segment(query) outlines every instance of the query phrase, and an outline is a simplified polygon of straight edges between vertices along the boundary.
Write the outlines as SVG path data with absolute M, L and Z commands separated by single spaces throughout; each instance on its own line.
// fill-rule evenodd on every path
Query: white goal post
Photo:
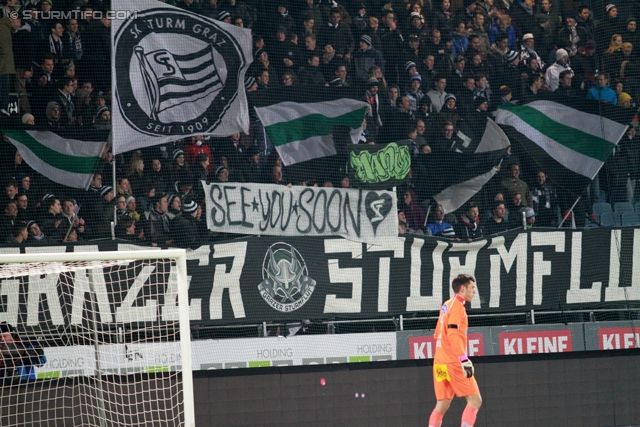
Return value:
M 161 426 L 195 427 L 186 252 L 182 249 L 165 250 L 43 253 L 0 255 L 0 417 L 3 427 L 34 426 L 96 426 L 100 427 Z

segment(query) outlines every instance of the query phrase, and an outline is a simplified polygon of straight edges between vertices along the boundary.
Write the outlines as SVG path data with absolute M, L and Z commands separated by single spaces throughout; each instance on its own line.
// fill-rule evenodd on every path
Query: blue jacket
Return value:
M 616 106 L 618 101 L 615 91 L 611 89 L 608 85 L 600 88 L 596 85 L 589 90 L 586 97 L 588 99 L 600 101 L 600 100 L 608 102 Z

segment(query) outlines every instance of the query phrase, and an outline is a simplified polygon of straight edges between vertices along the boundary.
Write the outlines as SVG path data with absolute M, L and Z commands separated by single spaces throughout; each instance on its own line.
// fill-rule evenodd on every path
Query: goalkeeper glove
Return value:
M 473 377 L 474 373 L 474 368 L 472 362 L 468 359 L 466 355 L 462 355 L 459 359 L 461 363 L 465 377 L 469 378 Z

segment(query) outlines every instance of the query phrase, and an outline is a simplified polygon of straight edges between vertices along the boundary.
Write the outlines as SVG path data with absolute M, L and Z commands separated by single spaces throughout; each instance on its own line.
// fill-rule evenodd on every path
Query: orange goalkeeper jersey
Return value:
M 463 298 L 457 295 L 455 297 L 446 301 L 441 308 L 434 336 L 436 340 L 436 350 L 434 363 L 438 364 L 453 363 L 459 363 L 459 356 L 466 355 L 467 349 L 467 338 L 468 320 Z

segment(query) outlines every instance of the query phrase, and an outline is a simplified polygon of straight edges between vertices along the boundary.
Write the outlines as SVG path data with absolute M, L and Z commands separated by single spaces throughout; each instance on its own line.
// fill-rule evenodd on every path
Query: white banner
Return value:
M 295 186 L 291 187 L 269 184 L 235 183 L 215 183 L 207 184 L 203 182 L 206 194 L 207 218 L 207 226 L 212 231 L 244 234 L 286 236 L 340 236 L 355 241 L 373 244 L 385 244 L 389 238 L 398 238 L 397 198 L 395 192 L 351 189 Z
M 397 341 L 395 332 L 379 333 L 332 335 L 310 335 L 279 337 L 192 341 L 192 370 L 228 369 L 254 367 L 316 365 L 325 364 L 367 362 L 387 360 L 396 360 Z M 123 375 L 135 373 L 170 372 L 180 371 L 182 362 L 179 343 L 148 343 L 144 344 L 123 344 L 103 345 L 99 346 L 101 370 L 106 374 Z M 95 375 L 96 363 L 94 346 L 76 346 L 43 348 L 48 361 L 43 366 L 34 368 L 38 379 Z
M 112 77 L 113 96 L 112 133 L 113 152 L 118 153 L 160 144 L 197 134 L 225 136 L 240 132 L 249 133 L 249 117 L 244 85 L 244 75 L 252 60 L 252 38 L 250 30 L 231 25 L 152 0 L 113 0 L 112 9 L 118 12 L 111 23 L 113 72 Z

